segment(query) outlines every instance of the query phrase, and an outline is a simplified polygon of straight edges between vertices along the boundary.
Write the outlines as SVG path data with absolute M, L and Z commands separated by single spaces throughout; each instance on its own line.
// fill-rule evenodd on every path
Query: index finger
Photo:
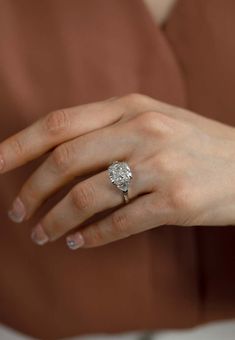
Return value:
M 0 172 L 4 173 L 20 166 L 40 156 L 57 145 L 71 139 L 100 128 L 104 127 L 117 121 L 123 116 L 123 107 L 120 101 L 116 101 L 112 99 L 63 109 L 50 112 L 45 117 L 41 118 L 29 126 L 0 143 Z

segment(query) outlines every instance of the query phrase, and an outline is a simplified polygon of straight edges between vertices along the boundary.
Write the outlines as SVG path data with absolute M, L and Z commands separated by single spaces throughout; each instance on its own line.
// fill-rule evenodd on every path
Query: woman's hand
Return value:
M 96 247 L 158 226 L 167 224 L 183 226 L 204 225 L 229 225 L 235 223 L 235 135 L 234 128 L 198 115 L 189 111 L 165 104 L 143 95 L 133 94 L 123 97 L 61 110 L 50 113 L 22 131 L 8 138 L 0 144 L 1 166 L 1 173 L 7 172 L 32 160 L 49 151 L 48 157 L 23 185 L 8 216 L 15 222 L 27 221 L 46 199 L 77 176 L 89 176 L 73 187 L 69 193 L 55 206 L 46 215 L 32 231 L 32 239 L 39 244 L 55 240 L 67 233 L 67 243 L 73 249 L 84 247 Z M 106 168 L 115 160 L 128 162 L 133 175 L 129 190 L 130 202 L 124 206 L 122 194 L 110 181 Z M 93 215 L 111 208 L 114 209 L 106 217 L 82 227 L 78 227 Z

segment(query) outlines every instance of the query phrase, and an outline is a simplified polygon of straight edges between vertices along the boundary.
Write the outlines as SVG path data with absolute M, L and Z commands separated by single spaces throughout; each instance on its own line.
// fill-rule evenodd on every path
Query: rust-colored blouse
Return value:
M 235 42 L 233 35 L 235 28 L 235 0 L 179 0 L 163 29 L 157 27 L 142 0 L 0 0 L 0 135 L 2 140 L 30 124 L 51 110 L 99 100 L 132 92 L 144 93 L 160 100 L 180 106 L 188 107 L 196 112 L 235 126 Z M 0 214 L 1 226 L 0 249 L 0 313 L 2 322 L 36 338 L 53 339 L 81 334 L 102 333 L 177 327 L 189 327 L 210 320 L 235 317 L 235 229 L 231 226 L 226 228 L 202 227 L 183 228 L 172 226 L 158 228 L 100 247 L 72 252 L 66 248 L 64 238 L 43 247 L 34 246 L 29 236 L 31 228 L 71 187 L 72 183 L 48 200 L 31 220 L 20 225 L 15 225 L 8 220 L 6 212 L 22 184 L 45 158 L 44 157 L 0 177 Z

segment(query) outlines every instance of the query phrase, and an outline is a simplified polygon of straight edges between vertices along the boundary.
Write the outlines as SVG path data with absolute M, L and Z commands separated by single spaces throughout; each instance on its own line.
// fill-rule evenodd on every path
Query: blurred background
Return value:
M 183 331 L 165 331 L 153 333 L 152 332 L 138 333 L 135 332 L 119 334 L 120 335 L 111 336 L 104 334 L 97 335 L 93 336 L 82 336 L 68 339 L 64 338 L 63 340 L 128 340 L 235 340 L 235 319 L 230 321 L 213 323 L 200 327 L 196 327 L 195 329 Z M 26 340 L 33 339 L 20 334 L 13 331 L 3 326 L 0 326 L 0 340 Z

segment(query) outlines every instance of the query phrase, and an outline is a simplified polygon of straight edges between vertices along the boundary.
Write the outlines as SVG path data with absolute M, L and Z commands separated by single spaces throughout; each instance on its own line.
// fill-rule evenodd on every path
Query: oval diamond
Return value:
M 126 162 L 121 162 L 115 161 L 109 166 L 108 171 L 111 182 L 116 185 L 119 189 L 125 192 L 126 191 L 128 191 L 128 187 L 130 182 L 132 178 L 132 174 L 130 168 Z

